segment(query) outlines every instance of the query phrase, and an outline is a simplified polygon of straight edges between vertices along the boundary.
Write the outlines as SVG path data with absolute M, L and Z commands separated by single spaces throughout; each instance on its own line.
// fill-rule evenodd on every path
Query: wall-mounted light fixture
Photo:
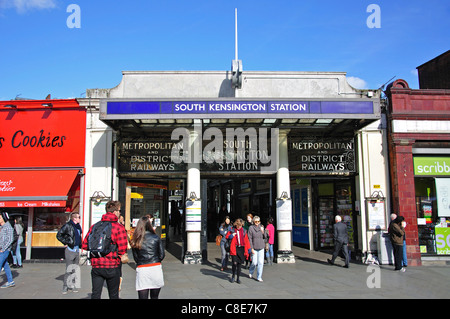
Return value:
M 51 103 L 42 103 L 41 105 L 44 107 L 48 108 L 52 108 L 53 106 L 53 104 Z
M 188 198 L 187 199 L 187 200 L 192 201 L 197 201 L 201 199 L 199 198 L 198 198 L 195 192 L 191 192 Z
M 290 200 L 290 199 L 286 191 L 284 191 L 280 194 L 282 195 L 278 198 L 275 199 L 277 200 L 284 200 L 282 201 Z
M 385 199 L 383 192 L 381 190 L 379 191 L 374 191 L 371 195 L 371 201 L 379 203 L 380 201 Z
M 17 109 L 17 105 L 11 104 L 7 104 L 3 106 L 6 108 Z
M 91 199 L 95 201 L 96 204 L 98 204 L 103 200 L 110 199 L 101 191 L 95 191 L 93 195 L 92 194 Z

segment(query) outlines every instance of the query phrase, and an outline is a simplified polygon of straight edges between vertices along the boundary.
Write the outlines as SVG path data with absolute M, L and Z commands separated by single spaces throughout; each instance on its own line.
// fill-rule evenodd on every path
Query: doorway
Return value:
M 349 250 L 354 251 L 357 246 L 357 230 L 355 210 L 355 192 L 354 179 L 348 178 L 349 179 L 329 180 L 312 180 L 314 227 L 314 250 L 334 250 L 334 236 L 333 227 L 335 223 L 334 219 L 336 215 L 341 215 L 343 223 L 347 225 L 347 229 L 349 237 Z
M 168 186 L 165 182 L 156 181 L 142 182 L 144 181 L 135 182 L 127 181 L 126 186 L 125 224 L 125 227 L 131 236 L 140 218 L 146 215 L 153 215 L 153 225 L 158 236 L 165 240 L 167 236 L 169 221 L 167 206 L 168 198 L 167 194 Z

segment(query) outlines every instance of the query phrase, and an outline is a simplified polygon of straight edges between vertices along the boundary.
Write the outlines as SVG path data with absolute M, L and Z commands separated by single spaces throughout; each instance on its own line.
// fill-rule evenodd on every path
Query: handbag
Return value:
M 125 264 L 129 262 L 129 258 L 127 253 L 126 253 L 122 255 L 121 256 L 121 261 L 124 265 Z
M 220 243 L 222 239 L 222 235 L 217 235 L 216 238 L 216 245 L 219 246 L 220 246 Z

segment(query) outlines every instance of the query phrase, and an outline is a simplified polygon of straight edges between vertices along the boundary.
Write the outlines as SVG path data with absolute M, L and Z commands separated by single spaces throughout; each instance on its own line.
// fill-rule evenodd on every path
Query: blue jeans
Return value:
M 403 253 L 402 266 L 406 266 L 408 265 L 407 260 L 407 252 L 406 241 L 404 241 L 403 244 Z
M 220 245 L 221 251 L 221 262 L 222 268 L 226 268 L 228 263 L 229 254 L 230 253 L 226 251 L 225 245 L 225 241 L 221 241 Z
M 267 252 L 266 253 L 266 258 L 268 259 L 272 258 L 272 262 L 273 260 L 273 255 L 274 257 L 273 249 L 273 245 L 271 244 L 269 244 L 269 248 Z
M 7 260 L 10 253 L 10 250 L 6 250 L 6 251 L 0 253 L 0 269 L 3 267 L 7 278 L 7 281 L 8 283 L 13 282 L 13 279 L 10 267 L 9 268 L 9 264 Z
M 20 249 L 20 245 L 22 244 L 23 240 L 24 239 L 20 236 L 18 239 L 16 251 L 11 253 L 13 253 L 13 264 L 16 265 L 22 265 L 22 259 Z
M 249 269 L 249 275 L 253 275 L 255 268 L 257 268 L 257 280 L 261 280 L 262 279 L 264 260 L 264 249 L 260 249 L 258 250 L 254 250 L 254 252 L 252 255 L 252 263 Z

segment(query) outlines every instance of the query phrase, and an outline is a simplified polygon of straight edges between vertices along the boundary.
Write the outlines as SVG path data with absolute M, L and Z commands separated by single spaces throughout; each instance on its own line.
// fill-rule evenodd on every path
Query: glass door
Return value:
M 164 240 L 166 237 L 166 228 L 168 225 L 168 218 L 166 210 L 167 205 L 163 205 L 167 200 L 167 185 L 160 183 L 138 183 L 132 182 L 127 184 L 127 202 L 129 202 L 129 211 L 127 210 L 126 214 L 130 214 L 128 219 L 126 215 L 125 221 L 129 220 L 131 232 L 133 232 L 140 218 L 146 215 L 153 215 L 153 225 L 157 234 Z

